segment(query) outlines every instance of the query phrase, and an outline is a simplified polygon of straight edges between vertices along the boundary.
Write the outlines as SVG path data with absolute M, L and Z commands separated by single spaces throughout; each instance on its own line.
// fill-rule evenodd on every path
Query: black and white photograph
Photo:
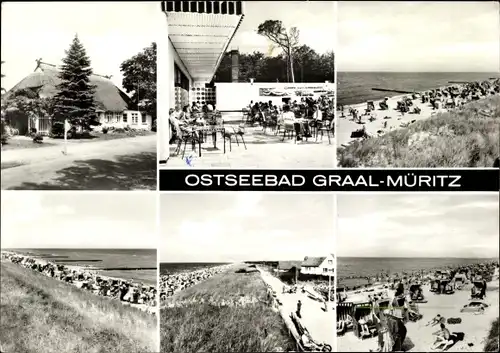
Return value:
M 499 332 L 499 193 L 481 194 L 412 194 L 396 193 L 392 194 L 344 194 L 336 196 L 338 213 L 336 238 L 337 260 L 337 347 L 339 352 L 425 352 L 438 351 L 461 352 L 498 352 Z
M 337 7 L 337 79 L 338 83 L 337 118 L 337 163 L 339 167 L 353 168 L 358 167 L 458 168 L 462 167 L 479 168 L 498 166 L 500 154 L 499 146 L 500 134 L 500 6 L 498 1 L 441 2 L 435 1 L 339 1 Z
M 160 56 L 169 58 L 158 65 L 158 84 L 159 96 L 164 97 L 159 106 L 160 124 L 159 155 L 160 168 L 245 169 L 334 168 L 336 159 L 334 106 L 335 92 L 334 54 L 335 30 L 335 2 L 329 1 L 164 1 L 162 5 L 167 27 L 159 45 Z
M 157 248 L 156 196 L 151 193 L 114 193 L 112 198 L 108 193 L 54 192 L 32 192 L 2 191 L 1 215 L 0 330 L 0 351 L 6 353 L 22 352 L 31 353 L 78 352 L 153 352 L 158 350 L 157 311 Z
M 156 41 L 159 2 L 2 2 L 1 25 L 2 36 L 1 47 L 1 91 L 1 190 L 157 190 L 156 97 Z
M 158 251 L 160 267 L 160 352 L 335 352 L 334 312 L 335 296 L 333 290 L 335 281 L 334 196 L 329 194 L 280 194 L 241 192 L 237 193 L 186 193 L 166 194 L 160 195 L 160 243 Z

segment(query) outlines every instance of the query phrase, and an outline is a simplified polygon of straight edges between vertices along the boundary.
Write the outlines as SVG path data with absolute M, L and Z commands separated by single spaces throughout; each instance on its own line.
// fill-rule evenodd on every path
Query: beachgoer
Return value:
M 297 317 L 301 318 L 301 310 L 302 304 L 300 300 L 298 300 L 297 304 L 297 308 L 296 313 Z
M 370 336 L 371 334 L 368 325 L 369 320 L 370 322 L 370 315 L 366 315 L 358 320 L 359 325 L 360 323 L 361 331 L 361 335 L 362 337 L 366 336 Z
M 444 323 L 440 323 L 440 330 L 437 331 L 432 334 L 436 336 L 436 340 L 431 348 L 432 349 L 436 349 L 443 344 L 448 345 L 449 341 L 453 342 L 451 339 L 451 335 L 449 331 L 446 327 Z
M 442 318 L 440 314 L 436 314 L 438 315 L 435 317 L 424 326 L 430 326 L 428 325 L 434 326 L 438 324 L 442 321 L 443 317 Z

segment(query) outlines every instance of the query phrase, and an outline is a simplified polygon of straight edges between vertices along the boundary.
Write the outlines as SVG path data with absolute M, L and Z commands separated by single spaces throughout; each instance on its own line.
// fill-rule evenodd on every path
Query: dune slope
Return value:
M 11 263 L 1 262 L 0 343 L 2 352 L 34 352 L 38 353 L 61 352 L 151 352 L 157 350 L 156 318 L 137 309 L 124 306 L 116 301 L 94 295 Z

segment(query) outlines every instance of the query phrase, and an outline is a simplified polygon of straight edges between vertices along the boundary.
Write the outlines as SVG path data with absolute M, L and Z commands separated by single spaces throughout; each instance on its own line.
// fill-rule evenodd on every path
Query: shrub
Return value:
M 157 120 L 155 119 L 152 123 L 151 131 L 156 132 L 157 132 Z
M 42 143 L 43 141 L 43 136 L 39 133 L 35 133 L 33 137 L 33 142 L 36 143 Z
M 107 134 L 109 130 L 107 127 L 103 127 L 102 129 L 102 133 L 104 134 Z
M 54 137 L 63 137 L 64 135 L 64 122 L 58 121 L 54 121 L 52 125 L 51 132 L 51 136 Z
M 2 145 L 7 143 L 7 142 L 10 137 L 8 126 L 4 119 L 1 119 L 1 143 Z
M 124 133 L 129 130 L 125 130 L 124 128 L 115 128 L 114 131 L 114 133 Z
M 499 334 L 500 336 L 499 329 L 500 329 L 499 324 L 499 318 L 498 318 L 494 321 L 493 321 L 487 338 L 485 343 L 484 350 L 486 352 L 498 352 L 499 348 Z

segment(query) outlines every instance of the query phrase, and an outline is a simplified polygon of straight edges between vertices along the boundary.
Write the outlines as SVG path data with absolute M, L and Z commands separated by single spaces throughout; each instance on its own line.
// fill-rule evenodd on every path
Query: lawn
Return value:
M 128 132 L 108 132 L 106 135 L 101 132 L 92 132 L 86 137 L 68 139 L 68 144 L 83 143 L 87 143 L 101 141 L 106 141 L 141 136 L 155 135 L 155 132 L 149 131 L 132 131 Z M 32 139 L 21 136 L 15 136 L 7 140 L 6 144 L 2 145 L 2 151 L 38 148 L 64 144 L 64 138 L 56 138 L 44 137 L 43 143 L 34 143 Z
M 279 313 L 272 310 L 267 301 L 267 292 L 265 284 L 259 272 L 247 273 L 235 273 L 236 267 L 226 272 L 215 276 L 201 283 L 176 294 L 166 301 L 183 305 L 179 306 L 162 308 L 160 314 L 160 336 L 162 352 L 265 352 L 288 351 L 295 346 Z M 227 303 L 245 302 L 243 305 L 227 305 Z
M 122 305 L 118 301 L 96 296 L 69 285 L 11 263 L 1 262 L 0 344 L 2 352 L 32 352 L 36 353 L 67 352 L 153 352 L 157 350 L 156 318 L 137 309 Z
M 54 146 L 55 144 L 49 142 L 39 143 L 34 143 L 31 139 L 14 137 L 15 138 L 12 138 L 8 139 L 6 143 L 2 145 L 2 151 L 14 150 L 23 149 L 28 149 L 39 148 L 43 147 Z
M 353 143 L 345 148 L 339 148 L 337 153 L 339 167 L 409 167 L 415 168 L 438 167 L 450 168 L 469 167 L 492 167 L 495 159 L 500 156 L 500 96 L 494 96 L 479 101 L 470 103 L 460 109 L 440 113 L 430 118 L 418 121 L 406 128 L 397 129 L 382 136 Z
M 118 139 L 134 137 L 141 136 L 145 136 L 157 134 L 155 132 L 143 130 L 139 131 L 119 132 L 109 132 L 105 134 L 101 132 L 91 132 L 88 137 L 74 138 L 67 140 L 73 143 L 84 143 L 96 141 L 106 141 Z M 60 140 L 62 139 L 57 139 Z

